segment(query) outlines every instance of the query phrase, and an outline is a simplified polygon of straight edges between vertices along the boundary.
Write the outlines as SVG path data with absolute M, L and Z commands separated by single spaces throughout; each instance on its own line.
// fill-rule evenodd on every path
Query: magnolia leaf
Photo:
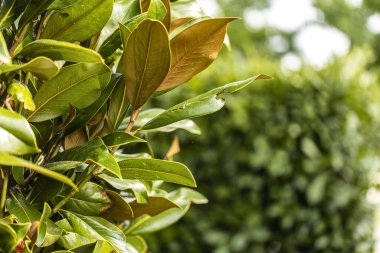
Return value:
M 112 13 L 113 5 L 113 0 L 81 0 L 67 7 L 57 11 L 52 14 L 47 21 L 46 26 L 41 36 L 42 39 L 49 39 L 72 42 L 75 41 L 83 41 L 88 39 L 100 32 L 108 20 Z
M 117 147 L 125 145 L 132 143 L 142 142 L 146 142 L 146 141 L 140 138 L 134 136 L 130 134 L 123 132 L 114 132 L 106 136 L 102 137 L 103 141 L 105 144 L 107 146 L 111 148 L 112 147 Z
M 23 85 L 15 82 L 13 82 L 8 88 L 8 94 L 12 95 L 13 98 L 18 101 L 22 103 L 23 103 L 25 109 L 32 111 L 35 110 L 35 105 L 33 100 L 32 95 L 26 86 Z
M 2 33 L 0 33 L 0 65 L 3 64 L 11 64 L 12 62 L 11 58 L 9 54 L 7 46 Z
M 167 195 L 165 197 L 169 199 L 181 207 L 184 208 L 190 203 L 199 204 L 207 204 L 208 200 L 205 196 L 198 192 L 192 189 L 191 189 L 183 187 L 171 192 Z
M 15 71 L 22 70 L 26 72 L 30 72 L 34 74 L 38 79 L 45 80 L 49 80 L 58 74 L 59 70 L 58 66 L 51 60 L 49 58 L 43 57 L 38 57 L 26 63 L 21 65 L 11 64 L 6 64 L 0 65 L 0 74 L 3 73 Z
M 0 3 L 0 28 L 2 31 L 5 27 L 6 28 L 12 24 L 19 16 L 23 11 L 27 5 L 28 1 L 29 0 L 2 0 Z
M 174 31 L 177 28 L 187 23 L 190 23 L 188 22 L 194 19 L 191 17 L 185 17 L 183 18 L 179 18 L 172 21 L 170 27 L 170 32 Z
M 119 163 L 121 170 L 122 177 L 125 179 L 134 179 L 151 181 L 154 180 L 160 180 L 173 183 L 194 187 L 196 187 L 196 183 L 193 176 L 188 168 L 184 165 L 180 163 L 169 161 L 154 159 L 133 158 L 127 159 L 120 162 Z
M 37 146 L 36 139 L 33 131 L 31 127 L 27 121 L 24 117 L 14 112 L 7 110 L 3 108 L 0 108 L 0 152 L 6 152 L 18 155 L 40 152 Z
M 147 0 L 140 0 L 142 12 L 146 12 L 153 17 L 148 17 L 151 18 L 156 19 L 162 21 L 165 26 L 169 32 L 170 27 L 171 17 L 171 11 L 170 0 L 153 0 L 155 1 Z M 163 13 L 161 5 L 162 4 L 158 2 L 162 2 L 165 8 L 165 16 L 162 18 L 158 18 L 154 17 L 154 11 L 151 15 L 152 10 L 161 12 L 160 15 L 164 14 Z
M 66 217 L 74 231 L 78 234 L 86 237 L 90 239 L 102 240 L 108 242 L 113 248 L 115 250 L 120 253 L 129 252 L 127 251 L 128 245 L 125 236 L 121 230 L 116 226 L 106 220 L 102 218 L 90 216 L 85 216 L 62 210 L 62 214 Z
M 53 162 L 60 161 L 77 161 L 89 163 L 94 163 L 105 168 L 108 171 L 117 176 L 121 178 L 120 168 L 114 158 L 109 152 L 107 148 L 101 138 L 97 137 L 95 139 L 82 146 L 70 149 L 58 154 L 53 160 Z
M 128 59 L 135 59 L 125 64 L 125 71 L 124 71 L 128 97 L 131 104 L 135 110 L 139 109 L 150 97 L 158 87 L 165 77 L 169 70 L 171 54 L 170 52 L 168 35 L 164 26 L 158 21 L 146 19 L 131 33 L 126 44 L 124 53 L 127 55 Z M 125 56 L 123 60 L 127 60 Z
M 146 18 L 161 21 L 163 21 L 166 16 L 167 12 L 166 8 L 164 4 L 161 0 L 150 0 L 149 8 L 148 9 Z M 148 1 L 144 1 L 142 2 L 146 2 Z
M 112 206 L 103 213 L 101 215 L 102 217 L 107 219 L 110 220 L 117 221 L 121 222 L 125 220 L 129 220 L 133 218 L 134 217 L 132 207 L 116 192 L 110 190 L 106 190 L 108 195 L 112 201 Z
M 7 153 L 0 151 L 0 165 L 11 166 L 16 166 L 16 168 L 23 167 L 29 168 L 35 171 L 40 174 L 45 175 L 45 176 L 64 183 L 74 188 L 75 189 L 77 189 L 76 185 L 68 178 L 65 176 L 61 174 L 42 167 L 17 157 L 11 155 Z
M 46 8 L 55 0 L 30 0 L 23 13 L 18 23 L 19 27 L 23 27 L 26 24 L 30 22 L 35 18 L 37 17 L 46 10 Z
M 23 48 L 19 54 L 24 56 L 31 57 L 44 56 L 49 58 L 53 60 L 61 60 L 73 62 L 92 63 L 102 63 L 103 61 L 102 57 L 95 51 L 72 43 L 66 42 L 47 39 L 40 39 L 42 40 L 37 40 L 30 43 Z
M 46 9 L 51 10 L 58 10 L 69 6 L 81 0 L 56 0 Z
M 49 217 L 52 215 L 50 206 L 46 203 L 44 203 L 44 207 L 43 212 L 39 221 L 37 232 L 37 234 L 36 245 L 40 247 L 46 247 L 51 245 L 55 243 L 60 237 L 62 233 L 62 229 L 60 228 L 55 224 L 51 221 L 50 222 Z
M 62 173 L 67 171 L 68 170 L 81 166 L 85 164 L 83 162 L 73 161 L 62 161 L 60 162 L 53 162 L 45 164 L 44 163 L 44 167 L 57 172 L 61 172 Z
M 64 130 L 65 134 L 69 134 L 82 127 L 89 122 L 104 105 L 111 95 L 115 88 L 120 82 L 123 83 L 122 75 L 118 74 L 114 74 L 111 76 L 111 80 L 110 82 L 107 86 L 105 90 L 103 90 L 100 97 L 90 106 L 80 111 L 74 121 L 69 124 L 68 127 Z
M 148 247 L 146 241 L 140 236 L 126 236 L 126 241 L 134 247 L 138 252 L 139 253 L 146 253 L 148 249 Z
M 95 216 L 103 212 L 111 206 L 111 201 L 104 189 L 100 186 L 94 183 L 90 182 L 81 187 L 77 193 L 65 204 L 63 208 L 70 211 L 80 214 L 85 215 L 91 215 Z M 58 195 L 57 198 L 59 200 L 63 199 L 66 196 Z
M 32 122 L 38 122 L 43 121 L 57 117 L 67 112 L 71 104 L 80 109 L 87 107 L 97 100 L 101 94 L 101 90 L 103 90 L 109 82 L 111 74 L 110 70 L 106 65 L 99 63 L 78 63 L 62 68 L 59 74 L 54 78 L 43 83 L 41 87 L 38 91 L 34 99 L 36 107 L 35 111 L 27 114 L 27 119 Z
M 29 229 L 31 224 L 27 223 L 9 224 L 3 221 L 0 221 L 0 248 L 1 252 L 6 252 L 4 253 L 13 252 L 17 245 L 18 245 L 22 242 L 27 233 Z
M 97 240 L 93 239 L 77 234 L 79 233 L 74 232 L 74 230 L 70 224 L 67 219 L 63 219 L 56 222 L 56 225 L 62 229 L 63 233 L 59 239 L 57 243 L 66 249 L 81 249 L 81 247 L 84 247 L 89 245 L 93 245 L 96 241 Z M 85 251 L 82 253 L 86 253 L 89 251 Z
M 141 217 L 139 216 L 146 215 L 155 216 L 169 209 L 174 208 L 179 208 L 175 203 L 167 199 L 168 198 L 154 196 L 150 196 L 147 203 L 137 203 L 137 201 L 132 201 L 134 202 L 129 203 L 133 211 L 134 218 Z
M 181 120 L 202 116 L 210 114 L 219 110 L 224 106 L 224 99 L 218 97 L 225 93 L 232 93 L 237 91 L 245 87 L 251 83 L 256 80 L 261 80 L 270 79 L 271 77 L 264 75 L 257 75 L 257 76 L 241 81 L 236 82 L 232 83 L 216 88 L 205 93 L 195 97 L 182 102 L 170 108 L 161 114 L 157 116 L 150 121 L 141 128 L 143 130 L 147 130 L 159 128 L 165 126 L 172 124 Z
M 202 20 L 188 27 L 171 39 L 170 46 L 172 53 L 172 62 L 170 70 L 165 79 L 159 87 L 158 90 L 164 90 L 185 82 L 189 80 L 194 76 L 205 69 L 214 61 L 221 50 L 226 33 L 228 23 L 237 19 L 235 18 L 219 18 L 217 19 L 212 19 Z

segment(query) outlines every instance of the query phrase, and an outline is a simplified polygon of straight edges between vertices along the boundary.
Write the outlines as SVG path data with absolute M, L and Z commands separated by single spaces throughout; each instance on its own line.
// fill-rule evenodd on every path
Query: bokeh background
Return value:
M 357 253 L 380 252 L 379 242 L 380 238 L 378 217 L 380 170 L 379 128 L 380 114 L 380 0 L 211 0 L 183 1 L 193 3 L 192 12 L 202 11 L 210 16 L 238 16 L 244 18 L 229 25 L 230 51 L 226 45 L 217 61 L 210 68 L 179 89 L 154 100 L 154 105 L 166 108 L 193 95 L 206 91 L 214 87 L 262 73 L 272 75 L 275 80 L 258 82 L 233 96 L 227 96 L 227 105 L 223 110 L 209 117 L 195 120 L 202 130 L 202 135 L 193 135 L 181 130 L 171 134 L 180 138 L 181 152 L 174 158 L 190 166 L 198 182 L 198 190 L 209 199 L 209 205 L 193 206 L 187 215 L 177 224 L 154 235 L 146 236 L 151 252 L 273 253 L 282 252 L 287 253 L 328 252 Z M 150 137 L 155 142 L 154 149 L 163 157 L 171 142 L 157 134 Z

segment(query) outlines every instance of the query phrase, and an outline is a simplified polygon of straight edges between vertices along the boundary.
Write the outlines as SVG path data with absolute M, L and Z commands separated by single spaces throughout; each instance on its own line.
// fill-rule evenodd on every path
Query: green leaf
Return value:
M 122 253 L 127 252 L 128 245 L 124 234 L 119 228 L 104 219 L 98 217 L 86 216 L 81 215 L 62 210 L 61 212 L 64 214 L 75 232 L 79 234 L 88 238 L 93 239 L 105 241 L 109 243 L 116 251 Z
M 148 190 L 146 186 L 141 182 L 139 180 L 135 180 L 121 179 L 110 176 L 106 174 L 102 174 L 97 176 L 102 179 L 109 184 L 114 188 L 120 190 L 131 190 L 133 193 L 138 203 L 147 203 L 148 195 Z
M 165 79 L 157 90 L 164 90 L 185 82 L 191 79 L 191 78 L 205 69 L 215 60 L 221 49 L 224 41 L 227 30 L 227 24 L 237 19 L 235 18 L 219 18 L 217 19 L 212 19 L 202 20 L 188 27 L 172 39 L 171 38 L 170 46 L 172 53 L 172 64 L 169 72 Z
M 79 1 L 81 0 L 56 0 L 46 9 L 51 10 L 58 10 L 69 6 L 74 4 Z
M 19 27 L 23 27 L 26 24 L 30 22 L 35 18 L 37 17 L 46 10 L 46 8 L 55 0 L 30 0 L 20 19 L 19 23 Z
M 94 163 L 105 168 L 108 171 L 117 176 L 121 178 L 120 168 L 114 158 L 109 152 L 107 148 L 101 139 L 98 137 L 93 140 L 82 146 L 77 147 L 70 149 L 58 154 L 53 160 L 53 162 L 58 161 L 79 161 L 89 163 Z
M 48 20 L 45 28 L 41 36 L 42 39 L 49 39 L 72 42 L 75 41 L 84 41 L 92 37 L 99 32 L 100 32 L 108 20 L 112 13 L 113 5 L 113 0 L 81 0 L 68 7 L 60 10 L 52 14 Z
M 26 63 L 21 65 L 10 64 L 6 64 L 0 65 L 0 74 L 15 71 L 22 70 L 26 72 L 30 72 L 34 74 L 38 79 L 44 80 L 48 80 L 54 77 L 59 72 L 59 68 L 58 67 L 53 61 L 48 58 L 44 57 L 38 57 Z
M 10 153 L 19 155 L 38 152 L 40 151 L 37 146 L 36 139 L 34 133 L 26 119 L 20 115 L 14 112 L 7 110 L 3 108 L 0 108 L 0 152 L 2 151 Z
M 166 197 L 178 205 L 184 208 L 189 204 L 191 203 L 198 204 L 207 204 L 208 200 L 205 196 L 198 192 L 192 189 L 182 187 L 178 189 L 169 193 Z
M 61 41 L 57 41 L 48 39 L 43 39 L 34 41 L 25 46 L 19 54 L 25 56 L 33 58 L 33 57 L 44 56 L 49 58 L 53 60 L 61 60 L 73 62 L 92 63 L 103 63 L 102 57 L 95 51 L 75 44 Z
M 99 214 L 107 209 L 111 206 L 111 201 L 104 189 L 100 186 L 92 182 L 88 182 L 65 204 L 63 208 L 70 211 L 80 214 L 85 215 L 92 215 L 94 216 Z M 59 201 L 66 196 L 59 195 L 57 197 Z
M 111 95 L 115 88 L 118 84 L 120 81 L 122 84 L 122 76 L 118 74 L 114 74 L 111 76 L 111 80 L 106 89 L 102 91 L 101 96 L 90 106 L 80 111 L 74 121 L 70 124 L 68 126 L 65 130 L 65 135 L 67 135 L 73 132 L 82 127 L 90 121 L 96 114 L 105 104 L 108 99 Z
M 168 31 L 170 30 L 171 16 L 171 9 L 170 0 L 161 0 L 165 8 L 166 15 L 162 18 L 157 20 L 163 21 L 162 22 Z M 146 11 L 149 13 L 151 10 L 152 4 L 160 5 L 156 3 L 153 3 L 157 1 L 158 0 L 153 1 L 149 0 L 141 0 L 140 2 L 142 11 L 144 12 Z
M 124 71 L 128 97 L 131 104 L 135 110 L 139 109 L 150 97 L 158 87 L 165 77 L 168 72 L 170 67 L 171 55 L 168 36 L 167 32 L 163 24 L 158 21 L 147 19 L 138 25 L 138 26 L 131 34 L 127 42 L 124 41 L 125 47 L 124 55 L 128 56 L 123 58 L 124 60 L 129 59 L 135 59 L 132 61 L 125 62 L 125 71 Z
M 31 224 L 30 223 L 8 224 L 2 221 L 0 221 L 0 252 L 11 253 L 9 252 L 14 252 L 15 247 L 22 242 L 22 241 L 26 235 L 29 229 Z
M 150 3 L 149 7 L 147 11 L 147 15 L 146 18 L 151 19 L 162 21 L 163 21 L 166 16 L 167 12 L 166 8 L 164 4 L 161 0 L 151 0 Z
M 11 64 L 12 62 L 11 58 L 9 54 L 7 46 L 2 33 L 0 33 L 0 64 Z
M 118 162 L 121 169 L 122 178 L 126 179 L 134 179 L 151 181 L 154 180 L 160 180 L 173 183 L 194 187 L 196 187 L 196 183 L 189 169 L 184 165 L 180 163 L 169 161 L 154 159 L 150 159 L 133 158 Z
M 76 248 L 80 249 L 82 246 L 84 247 L 91 244 L 91 245 L 96 242 L 96 240 L 80 235 L 79 234 L 74 232 L 74 230 L 71 226 L 67 219 L 63 219 L 61 220 L 56 222 L 56 225 L 60 227 L 63 231 L 63 233 L 59 239 L 58 242 L 59 245 L 66 249 L 72 249 Z M 85 252 L 82 253 L 86 253 L 86 250 Z
M 33 100 L 32 95 L 26 86 L 23 85 L 15 82 L 13 82 L 8 88 L 8 94 L 12 95 L 13 98 L 18 101 L 22 103 L 24 103 L 24 108 L 31 111 L 35 110 L 35 105 Z
M 57 172 L 61 172 L 62 173 L 67 171 L 68 170 L 81 166 L 85 164 L 83 162 L 73 161 L 62 161 L 60 162 L 53 162 L 45 164 L 44 163 L 44 167 Z
M 1 30 L 8 27 L 9 26 L 18 18 L 25 8 L 27 4 L 28 0 L 2 0 L 0 3 L 0 28 Z
M 110 198 L 111 198 L 112 202 L 112 206 L 107 210 L 103 213 L 102 212 L 101 217 L 105 218 L 108 220 L 122 222 L 128 219 L 129 220 L 133 218 L 134 217 L 132 207 L 116 192 L 107 189 L 107 193 Z
M 123 132 L 114 132 L 106 136 L 102 137 L 103 141 L 107 147 L 117 147 L 129 144 L 131 143 L 146 142 L 146 141 L 140 138 L 134 136 L 130 134 Z
M 146 214 L 152 216 L 158 215 L 159 214 L 169 209 L 174 208 L 179 208 L 175 203 L 164 197 L 150 196 L 147 203 L 137 203 L 137 201 L 134 201 L 128 204 L 132 207 L 134 217 L 136 218 Z
M 62 233 L 62 229 L 60 228 L 55 224 L 48 219 L 51 215 L 51 210 L 50 206 L 46 203 L 44 203 L 44 207 L 43 212 L 40 219 L 38 220 L 40 221 L 38 225 L 37 232 L 37 234 L 36 245 L 40 247 L 46 247 L 51 245 L 55 243 L 60 237 Z
M 144 239 L 140 236 L 126 236 L 126 241 L 134 247 L 138 252 L 139 253 L 146 253 L 148 249 L 148 247 Z
M 257 76 L 241 81 L 232 83 L 216 88 L 205 93 L 195 97 L 182 102 L 170 108 L 150 121 L 141 128 L 143 130 L 148 130 L 166 126 L 175 122 L 185 119 L 193 118 L 206 115 L 217 111 L 221 109 L 224 105 L 224 100 L 219 98 L 220 95 L 226 93 L 232 93 L 237 91 L 243 88 L 251 83 L 256 80 L 261 80 L 270 79 L 270 77 L 265 75 L 257 75 Z
M 77 189 L 76 185 L 68 178 L 65 176 L 61 174 L 42 167 L 17 157 L 11 155 L 7 153 L 0 151 L 0 165 L 11 166 L 22 167 L 26 167 L 31 169 L 35 171 L 40 174 L 44 175 L 55 180 L 62 182 L 74 188 L 75 189 Z
M 32 122 L 38 122 L 43 121 L 57 117 L 67 112 L 70 104 L 71 104 L 80 109 L 87 107 L 97 100 L 101 94 L 101 90 L 105 88 L 110 79 L 111 73 L 109 69 L 106 65 L 99 63 L 78 63 L 62 68 L 59 74 L 54 78 L 43 83 L 41 87 L 38 91 L 34 99 L 36 106 L 36 110 L 28 114 L 27 115 L 27 119 Z

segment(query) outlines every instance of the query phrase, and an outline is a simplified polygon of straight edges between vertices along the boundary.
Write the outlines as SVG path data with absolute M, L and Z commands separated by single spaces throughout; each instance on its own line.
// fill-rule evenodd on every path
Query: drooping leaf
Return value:
M 168 35 L 164 26 L 158 21 L 147 19 L 138 25 L 138 26 L 131 34 L 126 44 L 124 53 L 127 57 L 122 58 L 125 60 L 128 59 L 135 59 L 125 64 L 125 71 L 124 71 L 128 97 L 131 104 L 135 110 L 140 108 L 150 97 L 164 79 L 169 70 L 171 58 Z
M 202 20 L 188 27 L 172 39 L 171 38 L 170 46 L 172 53 L 172 62 L 170 70 L 165 79 L 159 87 L 158 90 L 164 90 L 185 82 L 189 80 L 194 76 L 209 66 L 216 58 L 220 50 L 221 50 L 227 29 L 227 24 L 237 18 L 219 18 L 217 19 L 212 19 Z
M 28 0 L 2 0 L 0 3 L 0 28 L 1 30 L 8 27 L 9 26 L 16 20 L 26 7 Z
M 20 19 L 19 23 L 19 27 L 23 27 L 26 24 L 30 22 L 35 18 L 45 11 L 45 9 L 55 0 L 30 0 L 23 13 L 23 14 Z
M 223 99 L 219 98 L 219 95 L 226 93 L 232 93 L 237 91 L 243 88 L 251 83 L 256 80 L 261 80 L 270 79 L 270 77 L 265 75 L 260 75 L 241 81 L 229 84 L 216 88 L 205 93 L 180 103 L 170 108 L 150 121 L 140 129 L 145 130 L 153 129 L 169 125 L 173 123 L 177 122 L 181 120 L 193 118 L 206 115 L 215 112 L 219 110 L 223 107 L 225 103 Z
M 100 137 L 98 137 L 93 140 L 82 146 L 70 149 L 58 154 L 52 161 L 77 161 L 90 163 L 94 163 L 105 168 L 108 171 L 117 176 L 121 178 L 120 168 L 114 158 L 109 152 L 106 146 Z
M 129 144 L 131 143 L 142 142 L 146 142 L 146 141 L 140 138 L 134 136 L 130 134 L 123 132 L 114 132 L 106 136 L 102 137 L 103 141 L 107 147 L 116 147 Z
M 90 215 L 94 216 L 99 214 L 107 209 L 111 206 L 111 201 L 104 189 L 100 186 L 92 182 L 88 182 L 65 204 L 63 208 L 70 211 L 80 214 L 85 215 Z M 57 199 L 60 200 L 66 196 L 57 195 Z
M 19 83 L 13 82 L 8 88 L 8 94 L 12 95 L 13 98 L 18 101 L 22 103 L 23 103 L 25 109 L 32 111 L 35 110 L 35 105 L 31 94 L 27 87 Z
M 90 38 L 101 31 L 101 30 L 108 20 L 112 13 L 113 4 L 113 0 L 81 0 L 65 8 L 59 10 L 51 15 L 41 36 L 42 39 L 49 39 L 72 42 L 75 41 L 83 41 Z
M 0 33 L 0 65 L 3 64 L 11 64 L 11 58 L 9 54 L 7 46 L 2 33 Z
M 127 244 L 125 236 L 121 230 L 116 226 L 102 218 L 90 216 L 85 216 L 62 210 L 61 212 L 65 215 L 71 226 L 75 232 L 90 239 L 102 240 L 108 242 L 117 252 L 122 253 L 127 252 L 128 244 Z
M 61 60 L 73 62 L 92 63 L 102 63 L 103 61 L 102 57 L 95 51 L 72 43 L 47 39 L 41 39 L 32 42 L 27 45 L 23 48 L 19 54 L 24 56 L 31 57 L 45 56 L 53 60 Z
M 105 218 L 108 220 L 117 221 L 121 222 L 128 219 L 132 219 L 134 217 L 132 207 L 116 192 L 107 189 L 107 193 L 111 200 L 112 200 L 112 204 L 110 208 L 103 213 L 102 212 L 101 217 Z
M 146 253 L 148 249 L 148 247 L 144 239 L 140 236 L 126 236 L 126 238 L 127 242 L 133 246 L 138 252 L 139 253 Z
M 24 117 L 14 112 L 7 110 L 3 108 L 0 108 L 0 151 L 6 152 L 19 155 L 38 152 L 40 151 L 37 146 L 36 139 L 34 133 L 29 124 Z
M 11 64 L 6 64 L 0 65 L 0 74 L 3 73 L 15 71 L 22 70 L 26 72 L 32 72 L 38 78 L 42 80 L 49 80 L 58 74 L 59 70 L 58 66 L 51 60 L 49 58 L 43 57 L 38 57 L 26 63 L 21 65 Z
M 43 212 L 39 220 L 38 228 L 37 230 L 37 234 L 36 245 L 40 247 L 46 247 L 51 245 L 55 243 L 60 237 L 62 233 L 62 229 L 60 228 L 55 224 L 51 221 L 50 222 L 49 218 L 51 214 L 51 210 L 50 206 L 46 203 L 44 203 L 44 207 Z
M 70 104 L 71 104 L 80 109 L 84 108 L 92 104 L 100 96 L 101 92 L 106 86 L 110 79 L 111 73 L 109 69 L 106 65 L 99 63 L 78 63 L 62 68 L 59 74 L 54 78 L 43 83 L 41 87 L 38 91 L 34 99 L 36 106 L 36 110 L 27 114 L 27 119 L 32 122 L 38 122 L 43 121 L 57 117 L 67 112 Z
M 114 188 L 120 190 L 131 190 L 133 193 L 138 203 L 147 203 L 148 195 L 148 190 L 146 186 L 141 182 L 137 180 L 135 180 L 121 179 L 110 176 L 106 174 L 102 174 L 98 176 Z
M 124 179 L 134 179 L 151 181 L 152 180 L 159 180 L 193 187 L 197 187 L 195 181 L 189 169 L 184 165 L 180 163 L 169 161 L 154 159 L 148 159 L 133 158 L 125 160 L 118 163 L 121 169 L 121 174 Z
M 42 167 L 17 157 L 11 155 L 7 153 L 0 151 L 0 165 L 10 166 L 23 167 L 29 168 L 35 171 L 40 174 L 44 175 L 55 180 L 62 182 L 76 189 L 77 189 L 76 185 L 68 178 L 65 176 L 61 174 Z
M 96 114 L 104 105 L 120 81 L 122 82 L 122 76 L 117 74 L 113 74 L 111 77 L 111 81 L 110 82 L 102 93 L 100 97 L 90 106 L 80 111 L 74 121 L 64 130 L 65 134 L 68 134 L 73 132 L 83 126 L 91 120 Z

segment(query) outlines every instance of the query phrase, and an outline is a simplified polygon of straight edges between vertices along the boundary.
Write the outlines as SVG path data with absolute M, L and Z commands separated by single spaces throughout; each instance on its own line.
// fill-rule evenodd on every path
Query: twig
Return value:
M 141 108 L 138 109 L 133 111 L 132 115 L 131 116 L 130 122 L 129 122 L 125 131 L 127 133 L 131 133 L 131 131 L 136 121 L 141 110 Z
M 12 57 L 15 50 L 19 45 L 20 43 L 23 39 L 24 38 L 29 27 L 28 26 L 30 25 L 25 25 L 22 29 L 19 35 L 16 35 L 14 44 L 12 46 L 9 50 L 9 53 Z
M 41 16 L 41 18 L 39 24 L 39 25 L 36 36 L 36 40 L 39 40 L 40 37 L 44 26 L 43 24 L 45 20 L 46 16 L 46 13 L 43 13 Z
M 9 102 L 9 97 L 10 99 L 9 95 L 4 101 L 4 104 L 8 110 L 13 111 L 14 111 L 10 103 Z
M 9 178 L 9 173 L 8 169 L 4 168 L 3 167 L 2 171 L 4 174 L 3 184 L 2 189 L 0 203 L 0 210 L 1 208 L 0 214 L 0 218 L 4 217 L 3 216 L 3 211 L 4 213 L 6 199 L 8 186 Z

